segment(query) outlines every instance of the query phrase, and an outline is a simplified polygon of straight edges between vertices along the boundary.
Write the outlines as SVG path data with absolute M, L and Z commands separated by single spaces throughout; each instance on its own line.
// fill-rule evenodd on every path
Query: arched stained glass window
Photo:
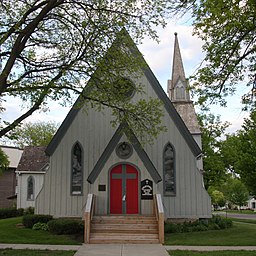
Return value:
M 27 180 L 27 200 L 34 200 L 34 185 L 35 181 L 34 183 L 34 178 L 33 176 L 29 176 Z
M 83 153 L 82 148 L 78 142 L 73 146 L 72 152 L 72 156 L 71 163 L 72 161 L 71 174 L 71 194 L 74 195 L 82 195 L 83 174 L 83 161 L 82 163 L 83 157 Z
M 163 183 L 164 189 L 164 195 L 167 196 L 172 196 L 176 195 L 176 183 L 175 164 L 175 152 L 173 146 L 169 143 L 165 146 L 163 154 L 163 177 L 164 185 Z

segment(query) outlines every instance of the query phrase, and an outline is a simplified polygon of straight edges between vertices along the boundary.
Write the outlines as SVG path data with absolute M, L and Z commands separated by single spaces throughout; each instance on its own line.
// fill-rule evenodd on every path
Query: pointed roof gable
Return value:
M 164 106 L 170 117 L 173 121 L 176 126 L 180 131 L 181 134 L 184 138 L 193 153 L 196 157 L 201 154 L 201 150 L 193 138 L 191 134 L 180 116 L 172 104 L 170 100 L 164 91 L 153 73 L 135 44 L 134 42 L 134 46 L 131 52 L 136 56 L 141 56 L 145 65 L 142 69 L 144 73 L 158 97 L 164 102 Z M 81 95 L 85 94 L 89 87 L 85 88 L 85 89 L 78 98 L 76 102 L 70 111 L 60 127 L 46 149 L 47 155 L 52 155 L 57 147 L 60 141 L 65 134 L 81 107 L 81 103 L 79 106 L 79 102 Z M 125 32 L 127 37 L 132 40 L 130 36 L 127 31 L 122 30 L 122 34 Z
M 94 183 L 104 166 L 106 162 L 112 153 L 115 149 L 117 145 L 124 133 L 128 136 L 127 132 L 123 132 L 123 127 L 126 126 L 127 128 L 127 124 L 121 124 L 116 131 L 109 143 L 100 157 L 97 162 L 93 169 L 89 175 L 87 180 L 90 184 Z M 131 129 L 130 131 L 130 140 L 133 147 L 144 164 L 146 168 L 150 174 L 153 180 L 157 183 L 161 181 L 162 179 L 154 165 L 151 161 L 147 154 L 144 150 L 140 143 Z

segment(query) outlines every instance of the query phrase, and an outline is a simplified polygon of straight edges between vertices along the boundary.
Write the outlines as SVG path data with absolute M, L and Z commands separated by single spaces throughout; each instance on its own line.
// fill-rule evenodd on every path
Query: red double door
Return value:
M 139 214 L 139 199 L 138 188 L 139 184 L 138 183 L 138 172 L 134 166 L 127 164 L 121 164 L 116 166 L 111 170 L 110 175 L 110 214 Z

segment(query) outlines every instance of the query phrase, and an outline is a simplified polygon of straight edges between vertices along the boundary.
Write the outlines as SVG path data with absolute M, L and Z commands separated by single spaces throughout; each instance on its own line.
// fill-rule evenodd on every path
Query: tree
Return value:
M 208 190 L 208 192 L 211 198 L 212 205 L 213 205 L 215 210 L 217 210 L 219 206 L 220 207 L 224 207 L 226 203 L 226 201 L 224 195 L 221 191 L 214 189 L 212 190 Z
M 23 148 L 26 146 L 47 146 L 51 140 L 56 131 L 58 127 L 57 123 L 51 122 L 34 122 L 36 123 L 28 122 L 30 123 L 25 123 L 24 125 L 16 127 L 11 133 L 10 138 L 12 142 L 13 143 L 18 146 L 18 147 Z
M 8 156 L 4 153 L 4 152 L 0 147 L 0 175 L 8 168 L 9 164 Z
M 0 54 L 1 60 L 0 87 L 1 107 L 3 107 L 4 96 L 13 96 L 22 99 L 26 106 L 26 111 L 20 116 L 9 123 L 2 121 L 1 137 L 13 129 L 35 111 L 44 108 L 49 100 L 61 100 L 63 104 L 70 103 L 73 94 L 80 94 L 84 87 L 91 87 L 79 99 L 91 103 L 98 111 L 103 107 L 111 107 L 115 118 L 114 123 L 128 121 L 132 124 L 137 124 L 136 133 L 149 133 L 149 137 L 154 136 L 165 129 L 160 123 L 161 119 L 161 104 L 157 101 L 152 99 L 147 102 L 142 100 L 131 105 L 121 97 L 123 90 L 114 90 L 115 82 L 121 77 L 128 73 L 137 75 L 142 62 L 142 57 L 134 53 L 134 46 L 122 29 L 125 28 L 133 37 L 137 43 L 146 35 L 157 40 L 156 32 L 152 26 L 158 25 L 165 26 L 165 19 L 172 7 L 168 0 L 148 1 L 139 1 L 129 0 L 124 2 L 117 0 L 112 1 L 102 0 L 85 1 L 79 0 L 30 0 L 26 1 L 20 0 L 0 1 L 0 44 L 1 50 Z M 139 94 L 144 90 L 138 84 L 133 87 Z M 114 47 L 105 54 L 114 41 Z M 90 86 L 87 84 L 90 78 Z M 128 47 L 132 51 L 127 51 Z
M 199 122 L 201 127 L 202 137 L 202 151 L 203 155 L 204 175 L 204 183 L 207 190 L 211 186 L 215 186 L 223 183 L 226 179 L 226 171 L 220 149 L 221 147 L 221 142 L 220 138 L 224 135 L 225 129 L 229 126 L 228 122 L 221 123 L 219 115 L 217 117 L 212 114 L 202 114 L 198 116 Z
M 249 118 L 245 119 L 240 135 L 239 133 L 239 138 L 241 143 L 237 145 L 239 145 L 239 155 L 240 153 L 239 162 L 237 168 L 239 168 L 239 173 L 241 177 L 241 179 L 247 186 L 250 191 L 254 194 L 256 194 L 256 111 L 254 111 L 256 110 L 252 111 Z
M 240 180 L 236 179 L 230 179 L 228 185 L 227 183 L 226 191 L 227 189 L 227 194 L 226 196 L 227 198 L 231 203 L 240 207 L 245 205 L 248 200 L 249 196 L 249 193 L 246 187 Z
M 232 136 L 228 136 L 226 140 L 223 144 L 222 153 L 226 162 L 226 166 L 229 166 L 229 169 L 236 173 L 236 174 L 240 176 L 242 182 L 246 185 L 248 189 L 252 194 L 256 194 L 256 112 L 255 110 L 251 112 L 249 119 L 245 119 L 243 124 L 242 129 Z
M 190 12 L 193 18 L 194 33 L 203 40 L 203 49 L 205 53 L 205 58 L 203 63 L 194 77 L 194 85 L 196 90 L 199 95 L 199 103 L 204 104 L 210 97 L 210 100 L 219 100 L 221 104 L 225 104 L 225 99 L 221 96 L 232 95 L 235 91 L 237 86 L 247 81 L 247 85 L 251 87 L 251 90 L 243 96 L 244 103 L 251 104 L 254 102 L 256 90 L 256 67 L 255 63 L 256 53 L 256 0 L 205 0 L 199 1 L 191 0 L 181 1 L 172 1 L 175 5 L 177 12 L 181 12 L 185 13 Z
M 227 134 L 225 140 L 222 141 L 221 152 L 225 166 L 225 167 L 229 173 L 232 173 L 233 175 L 237 175 L 237 168 L 236 163 L 237 165 L 238 160 L 241 156 L 239 152 L 239 147 L 237 146 L 241 143 L 240 142 L 238 135 L 238 131 L 237 134 Z

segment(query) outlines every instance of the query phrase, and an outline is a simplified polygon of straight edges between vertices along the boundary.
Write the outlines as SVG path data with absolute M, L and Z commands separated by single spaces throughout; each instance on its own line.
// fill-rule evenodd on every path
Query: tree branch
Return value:
M 8 60 L 0 76 L 0 96 L 6 90 L 7 86 L 7 79 L 10 73 L 17 58 L 20 54 L 24 48 L 27 41 L 38 25 L 44 18 L 46 14 L 52 10 L 54 8 L 63 2 L 65 0 L 49 0 L 48 3 L 34 19 L 21 31 L 14 44 L 12 48 L 12 50 Z

